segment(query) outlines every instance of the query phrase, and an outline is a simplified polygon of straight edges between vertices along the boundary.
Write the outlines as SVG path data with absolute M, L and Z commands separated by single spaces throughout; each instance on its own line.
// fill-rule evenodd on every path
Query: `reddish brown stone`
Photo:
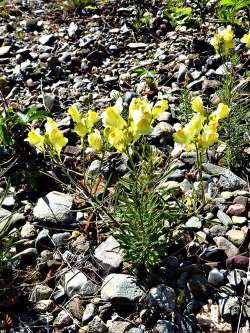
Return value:
M 247 269 L 249 264 L 249 258 L 246 256 L 235 256 L 228 258 L 226 261 L 226 267 L 229 269 Z
M 230 205 L 226 212 L 227 214 L 236 215 L 234 216 L 239 216 L 245 213 L 246 209 L 246 207 L 244 205 L 240 204 L 232 204 L 234 205 Z

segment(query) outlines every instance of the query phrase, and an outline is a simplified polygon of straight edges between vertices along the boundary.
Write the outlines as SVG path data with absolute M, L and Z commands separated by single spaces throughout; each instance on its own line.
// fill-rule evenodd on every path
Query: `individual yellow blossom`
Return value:
M 127 129 L 123 130 L 115 128 L 109 128 L 107 132 L 106 130 L 106 135 L 108 143 L 112 146 L 119 152 L 124 152 L 130 141 L 129 131 Z
M 77 123 L 80 122 L 81 118 L 81 114 L 78 110 L 77 106 L 74 103 L 73 105 L 69 107 L 68 112 L 71 117 L 73 120 L 73 121 Z
M 213 123 L 206 125 L 205 125 L 201 135 L 200 141 L 200 145 L 201 149 L 206 149 L 212 145 L 217 141 L 219 136 L 217 132 L 217 128 L 215 128 Z
M 231 26 L 229 24 L 226 29 L 218 31 L 211 40 L 210 42 L 214 47 L 217 55 L 223 54 L 221 55 L 227 55 L 231 49 L 235 48 L 234 33 Z
M 45 137 L 39 133 L 39 129 L 32 129 L 28 134 L 27 140 L 26 138 L 25 140 L 30 143 L 28 144 L 34 145 L 39 149 L 43 151 L 44 151 L 44 143 Z
M 210 115 L 210 119 L 217 121 L 221 119 L 225 118 L 229 115 L 230 109 L 228 106 L 228 105 L 221 103 L 220 102 L 216 110 L 217 111 L 215 111 Z
M 64 137 L 63 133 L 57 128 L 53 128 L 50 133 L 49 140 L 52 147 L 56 152 L 59 158 L 60 158 L 61 151 L 64 146 L 68 143 L 68 139 Z
M 94 148 L 97 152 L 101 151 L 103 144 L 102 145 L 102 140 L 101 135 L 99 130 L 95 129 L 95 131 L 89 134 L 88 137 L 88 142 L 91 148 Z
M 192 118 L 189 123 L 185 126 L 185 130 L 188 134 L 191 139 L 192 140 L 195 136 L 199 135 L 204 123 L 205 119 L 205 117 L 199 113 L 196 113 Z
M 127 124 L 120 114 L 118 108 L 117 109 L 114 105 L 113 107 L 110 107 L 106 108 L 106 109 L 102 116 L 102 119 L 104 127 L 113 127 L 117 129 L 121 129 L 125 128 Z
M 52 119 L 53 118 L 48 117 L 47 120 L 46 124 L 45 125 L 45 136 L 46 134 L 49 138 L 50 140 L 51 133 L 53 129 L 57 129 L 58 127 L 57 122 Z
M 81 144 L 83 144 L 83 140 L 87 134 L 88 133 L 88 129 L 87 126 L 86 121 L 85 119 L 81 119 L 81 121 L 75 124 L 74 131 L 75 129 L 76 134 L 80 137 L 81 141 Z
M 205 114 L 205 110 L 202 99 L 199 95 L 198 97 L 194 98 L 191 103 L 192 107 L 192 108 L 194 111 L 203 115 Z
M 185 144 L 189 142 L 189 137 L 187 132 L 183 129 L 181 129 L 179 130 L 173 134 L 173 139 L 174 137 L 175 142 L 182 144 Z
M 89 130 L 91 130 L 94 125 L 99 121 L 99 117 L 97 113 L 97 112 L 89 110 L 88 113 L 87 117 L 86 124 Z
M 241 38 L 241 42 L 246 44 L 247 47 L 250 48 L 250 34 L 246 34 Z
M 169 106 L 168 103 L 169 102 L 165 99 L 164 99 L 157 101 L 153 107 L 152 110 L 152 115 L 153 119 L 156 119 L 160 114 L 161 113 L 167 110 Z

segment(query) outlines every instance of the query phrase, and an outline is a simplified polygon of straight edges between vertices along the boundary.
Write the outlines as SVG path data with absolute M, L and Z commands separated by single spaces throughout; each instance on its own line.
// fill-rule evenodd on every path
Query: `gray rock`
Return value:
M 133 42 L 135 43 L 130 43 L 126 46 L 128 46 L 128 48 L 133 49 L 143 49 L 147 47 L 149 45 L 141 42 Z
M 90 321 L 94 316 L 96 312 L 96 306 L 92 303 L 88 303 L 90 304 L 87 304 L 84 310 L 82 317 L 82 323 L 84 324 Z
M 229 296 L 226 294 L 225 293 L 224 297 L 218 299 L 220 314 L 223 319 L 232 319 L 232 317 L 238 317 L 240 310 L 240 302 L 239 297 L 235 296 Z
M 71 22 L 70 24 L 67 32 L 68 32 L 69 37 L 74 37 L 77 33 L 79 29 L 77 24 L 75 22 Z
M 225 168 L 209 163 L 204 163 L 203 165 L 203 169 L 210 174 L 214 175 L 215 176 L 220 176 L 218 184 L 222 191 L 232 191 L 240 189 L 241 190 L 247 190 L 247 182 L 242 179 L 234 174 L 233 172 Z
M 54 244 L 49 234 L 49 231 L 46 229 L 42 229 L 37 236 L 35 243 L 35 246 L 39 253 L 40 252 L 44 250 L 49 250 L 54 248 Z
M 70 298 L 75 295 L 81 295 L 85 294 L 85 289 L 88 283 L 88 279 L 87 278 L 82 272 L 77 269 L 72 269 L 64 274 L 64 288 L 65 292 Z
M 41 300 L 37 302 L 34 306 L 35 310 L 36 310 L 40 313 L 43 313 L 49 311 L 53 306 L 53 301 L 49 299 L 47 300 Z
M 218 237 L 214 237 L 213 239 L 215 243 L 219 249 L 223 249 L 224 251 L 228 257 L 232 257 L 238 255 L 239 253 L 239 252 L 238 248 L 225 238 L 221 236 L 216 236 Z
M 94 162 L 93 160 L 88 168 L 88 173 L 92 175 L 97 174 L 99 173 L 97 172 L 100 172 L 101 165 L 101 161 L 99 160 L 94 160 Z
M 202 225 L 202 223 L 199 217 L 194 216 L 190 218 L 189 219 L 185 224 L 185 228 L 198 230 L 201 229 Z
M 11 46 L 1 46 L 0 49 L 0 57 L 8 56 L 11 49 Z
M 72 196 L 62 193 L 54 191 L 49 193 L 44 197 L 39 198 L 34 208 L 33 212 L 34 218 L 41 222 L 50 222 L 56 224 L 61 224 L 70 223 L 72 220 L 72 214 L 71 209 L 73 204 L 73 200 Z
M 228 280 L 231 286 L 236 287 L 238 287 L 243 284 L 243 278 L 247 277 L 246 276 L 246 272 L 242 270 L 238 269 L 234 269 L 234 270 L 228 272 L 227 277 Z
M 224 274 L 217 269 L 218 268 L 214 268 L 209 272 L 208 279 L 208 283 L 213 284 L 211 285 L 217 286 L 221 284 L 224 280 Z
M 32 239 L 36 237 L 37 233 L 36 234 L 36 229 L 30 222 L 26 222 L 24 226 L 22 228 L 20 233 L 22 238 Z
M 158 320 L 156 326 L 154 328 L 154 332 L 161 333 L 176 333 L 178 329 L 176 325 L 173 323 L 169 321 L 165 320 Z
M 123 261 L 123 259 L 122 254 L 120 249 L 120 245 L 113 236 L 110 236 L 103 242 L 97 247 L 94 253 L 94 257 L 99 261 L 101 265 L 106 271 L 111 272 L 117 272 L 120 267 Z
M 174 128 L 169 124 L 165 122 L 160 122 L 155 126 L 154 126 L 153 130 L 150 135 L 151 137 L 155 138 L 159 138 L 167 136 L 167 138 L 171 138 L 173 133 L 175 132 Z
M 185 77 L 187 73 L 187 66 L 185 64 L 181 63 L 179 67 L 179 69 L 177 75 L 177 84 L 178 84 L 182 83 L 185 79 Z
M 150 307 L 155 306 L 156 306 L 162 309 L 167 312 L 171 312 L 175 310 L 175 294 L 174 290 L 170 287 L 169 287 L 162 284 L 150 289 L 147 299 Z
M 102 333 L 108 332 L 108 328 L 107 327 L 100 317 L 99 316 L 95 316 L 93 320 L 89 323 L 88 328 L 89 326 L 89 332 Z
M 232 216 L 232 223 L 236 225 L 242 225 L 246 223 L 247 222 L 247 218 L 243 216 Z
M 30 296 L 30 301 L 35 303 L 42 300 L 48 300 L 50 297 L 52 293 L 53 289 L 45 285 L 36 285 L 32 292 L 32 294 Z
M 212 226 L 209 230 L 209 234 L 213 237 L 220 236 L 224 236 L 226 233 L 228 229 L 225 225 L 215 224 L 217 225 Z
M 221 210 L 218 210 L 217 215 L 217 217 L 224 226 L 229 227 L 227 226 L 232 225 L 232 221 L 230 217 L 225 213 Z
M 204 80 L 204 77 L 203 77 L 199 79 L 191 82 L 191 83 L 188 84 L 187 88 L 192 91 L 202 90 L 200 89 L 202 89 L 202 85 Z
M 15 204 L 15 199 L 14 195 L 10 194 L 8 195 L 7 195 L 4 199 L 1 204 L 3 208 L 12 209 Z
M 61 310 L 56 317 L 53 323 L 53 325 L 61 327 L 64 327 L 68 325 L 72 322 L 72 319 L 69 313 L 65 310 Z
M 110 320 L 107 322 L 108 332 L 111 333 L 126 333 L 131 326 L 132 326 L 131 322 L 124 321 L 118 320 L 114 321 Z
M 43 97 L 43 102 L 47 110 L 50 111 L 53 109 L 55 102 L 56 99 L 54 95 L 46 94 Z
M 39 38 L 39 43 L 43 45 L 52 45 L 54 43 L 55 39 L 54 35 L 50 34 L 48 35 L 44 35 Z
M 55 245 L 56 246 L 60 246 L 66 243 L 67 239 L 69 238 L 71 234 L 68 232 L 65 232 L 61 233 L 57 233 L 52 235 L 52 239 Z
M 119 299 L 125 301 L 134 302 L 146 295 L 145 292 L 137 285 L 136 280 L 133 276 L 126 274 L 118 274 L 112 273 L 107 276 L 104 280 L 101 289 L 101 296 L 102 300 L 109 301 L 118 301 Z

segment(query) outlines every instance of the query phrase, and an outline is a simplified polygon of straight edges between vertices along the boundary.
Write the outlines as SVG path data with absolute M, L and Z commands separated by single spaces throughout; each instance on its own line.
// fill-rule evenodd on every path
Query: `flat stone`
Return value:
M 232 223 L 238 225 L 242 225 L 246 223 L 247 222 L 247 218 L 243 216 L 232 216 Z
M 185 224 L 185 228 L 192 229 L 196 229 L 194 230 L 201 229 L 202 225 L 200 218 L 199 218 L 195 216 L 191 217 Z
M 86 286 L 88 282 L 88 280 L 86 276 L 80 271 L 77 269 L 71 269 L 70 271 L 66 272 L 66 274 L 64 276 L 64 288 L 65 292 L 70 298 L 75 295 L 80 295 L 84 294 Z
M 32 239 L 36 237 L 37 233 L 36 234 L 36 229 L 30 222 L 26 222 L 24 226 L 22 228 L 20 233 L 22 238 Z
M 96 312 L 96 308 L 95 304 L 91 303 L 87 304 L 84 310 L 82 317 L 82 323 L 84 324 L 90 321 L 94 316 Z
M 131 322 L 118 320 L 114 321 L 110 320 L 107 322 L 108 332 L 111 333 L 126 333 L 129 328 L 130 327 L 132 326 Z
M 126 274 L 118 274 L 112 273 L 107 276 L 104 280 L 101 289 L 101 299 L 105 301 L 117 301 L 121 300 L 129 302 L 134 302 L 138 300 L 145 295 L 145 292 L 137 285 L 136 280 L 133 276 Z
M 126 46 L 128 46 L 128 48 L 134 49 L 138 49 L 145 48 L 149 45 L 141 42 L 136 43 L 136 42 L 134 43 L 130 43 Z
M 224 226 L 228 226 L 232 224 L 232 221 L 230 217 L 225 213 L 221 210 L 218 210 L 217 215 L 217 217 Z
M 103 333 L 108 332 L 108 328 L 107 327 L 103 321 L 99 316 L 95 316 L 91 322 L 88 324 L 89 328 L 88 332 Z
M 120 267 L 123 261 L 123 259 L 122 254 L 120 249 L 120 245 L 113 236 L 110 236 L 102 243 L 97 247 L 94 253 L 94 257 L 99 261 L 101 265 L 106 271 L 111 272 L 117 272 Z
M 39 43 L 43 45 L 52 45 L 55 39 L 54 35 L 50 34 L 48 35 L 44 35 L 39 38 Z
M 1 46 L 0 49 L 0 57 L 6 56 L 9 55 L 10 49 L 11 51 L 11 46 Z
M 53 289 L 45 285 L 43 285 L 39 284 L 41 285 L 36 285 L 30 297 L 30 301 L 35 302 L 37 302 L 43 300 L 48 300 L 50 297 L 52 293 Z
M 209 272 L 208 279 L 208 283 L 213 284 L 211 285 L 217 286 L 221 284 L 224 280 L 224 274 L 217 269 L 218 268 L 214 268 Z
M 70 223 L 72 220 L 72 211 L 71 211 L 73 203 L 73 199 L 70 195 L 54 191 L 49 193 L 44 197 L 39 198 L 34 208 L 33 213 L 34 219 L 44 223 L 48 222 L 56 224 L 61 224 Z
M 245 213 L 246 209 L 247 208 L 244 205 L 240 204 L 235 203 L 237 204 L 233 204 L 228 207 L 227 212 L 228 214 L 232 215 L 239 216 Z
M 236 256 L 239 252 L 238 248 L 228 240 L 225 238 L 221 236 L 216 236 L 218 237 L 214 237 L 213 239 L 218 247 L 219 249 L 223 249 L 228 257 Z
M 226 234 L 227 238 L 228 236 L 229 241 L 231 241 L 234 245 L 239 246 L 244 242 L 245 238 L 245 234 L 242 230 L 238 230 L 232 229 L 233 230 L 229 230 Z

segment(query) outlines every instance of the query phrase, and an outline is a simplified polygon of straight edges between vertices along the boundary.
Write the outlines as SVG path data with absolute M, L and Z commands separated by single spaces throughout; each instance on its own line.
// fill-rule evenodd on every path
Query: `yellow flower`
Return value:
M 206 149 L 212 145 L 217 141 L 219 136 L 216 129 L 218 128 L 215 128 L 213 123 L 209 124 L 205 126 L 202 132 L 202 134 L 200 140 L 200 144 L 203 149 Z
M 76 122 L 80 122 L 81 118 L 81 114 L 78 110 L 77 106 L 75 104 L 71 106 L 70 106 L 68 110 L 68 112 L 75 123 Z
M 95 129 L 95 131 L 89 134 L 88 137 L 88 142 L 91 148 L 93 148 L 97 151 L 100 151 L 102 148 L 102 140 L 101 135 L 99 130 Z
M 213 120 L 217 121 L 221 119 L 225 118 L 229 115 L 230 109 L 227 104 L 220 103 L 219 104 L 216 111 L 215 111 L 210 115 L 210 119 Z
M 81 139 L 81 143 L 83 144 L 83 140 L 86 135 L 87 135 L 88 131 L 87 124 L 86 126 L 86 121 L 85 119 L 81 119 L 81 121 L 75 124 L 75 125 L 74 129 L 76 133 Z
M 192 108 L 194 111 L 203 115 L 205 114 L 205 110 L 202 99 L 199 95 L 198 97 L 197 97 L 193 99 L 191 105 L 192 103 Z
M 190 138 L 192 140 L 195 136 L 199 135 L 204 123 L 205 119 L 205 117 L 199 113 L 196 113 L 190 121 L 184 128 L 186 132 Z
M 129 132 L 127 129 L 123 130 L 119 129 L 112 127 L 114 128 L 109 128 L 105 135 L 109 144 L 115 148 L 119 152 L 124 152 L 124 151 L 129 143 L 130 143 L 130 139 Z
M 97 112 L 89 110 L 88 113 L 87 120 L 86 124 L 89 130 L 92 129 L 93 126 L 99 121 L 99 117 L 97 113 Z
M 247 47 L 250 48 L 250 34 L 246 34 L 241 38 L 241 42 L 246 44 Z
M 161 113 L 167 110 L 168 108 L 168 101 L 166 99 L 162 99 L 162 100 L 156 102 L 152 109 L 152 115 L 153 119 L 156 119 L 159 115 Z
M 218 56 L 221 52 L 222 55 L 226 55 L 229 53 L 230 49 L 235 48 L 234 33 L 231 26 L 227 26 L 227 28 L 223 30 L 219 30 L 214 36 L 211 40 L 210 42 L 214 47 L 217 54 Z
M 113 127 L 119 129 L 123 129 L 127 124 L 120 114 L 118 108 L 117 109 L 114 105 L 113 107 L 110 107 L 106 108 L 106 109 L 102 116 L 102 119 L 104 127 Z
M 48 117 L 47 120 L 46 124 L 45 125 L 45 135 L 46 135 L 50 138 L 51 133 L 53 129 L 57 129 L 58 127 L 57 123 L 52 118 Z
M 41 135 L 40 136 L 39 129 L 32 129 L 28 134 L 28 135 L 27 139 L 24 140 L 29 142 L 29 144 L 34 145 L 41 150 L 44 151 L 44 141 L 45 139 L 43 135 Z
M 183 129 L 181 129 L 179 130 L 173 134 L 174 141 L 181 144 L 187 144 L 189 141 L 189 137 L 185 130 Z
M 64 137 L 63 133 L 57 128 L 53 128 L 50 133 L 50 138 L 49 136 L 50 143 L 58 155 L 59 159 L 60 158 L 60 154 L 63 147 L 68 143 L 68 139 Z
M 143 135 L 149 134 L 150 133 L 152 129 L 151 127 L 152 117 L 151 113 L 148 112 L 142 113 L 139 111 L 133 113 L 134 118 L 131 123 L 131 127 L 134 138 L 134 142 L 138 140 L 138 136 Z

